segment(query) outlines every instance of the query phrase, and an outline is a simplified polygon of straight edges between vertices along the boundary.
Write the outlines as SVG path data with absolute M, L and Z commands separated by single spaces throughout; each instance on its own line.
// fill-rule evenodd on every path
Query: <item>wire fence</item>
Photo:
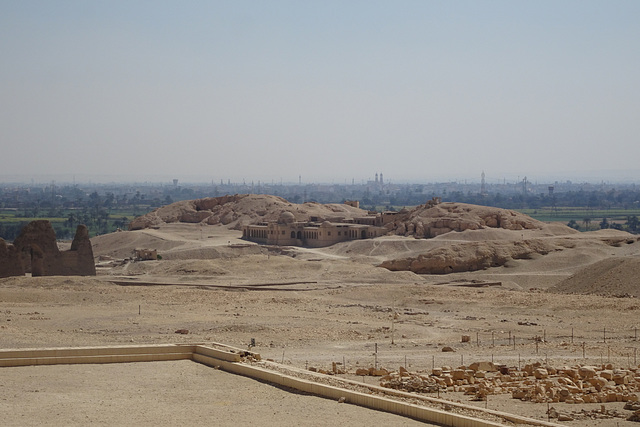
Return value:
M 579 334 L 572 328 L 560 334 L 550 334 L 544 329 L 529 334 L 512 331 L 503 331 L 477 332 L 461 335 L 459 342 L 440 345 L 431 344 L 425 349 L 417 349 L 411 346 L 400 346 L 389 341 L 371 342 L 364 343 L 362 353 L 356 356 L 335 355 L 335 361 L 341 369 L 351 372 L 358 368 L 377 368 L 396 369 L 401 366 L 408 369 L 430 370 L 444 366 L 458 367 L 481 361 L 487 361 L 519 370 L 529 363 L 538 362 L 551 366 L 558 364 L 601 365 L 610 364 L 618 368 L 638 368 L 640 343 L 638 335 L 638 328 L 619 330 L 603 328 L 589 331 L 581 330 Z M 450 347 L 452 352 L 442 351 L 446 347 Z

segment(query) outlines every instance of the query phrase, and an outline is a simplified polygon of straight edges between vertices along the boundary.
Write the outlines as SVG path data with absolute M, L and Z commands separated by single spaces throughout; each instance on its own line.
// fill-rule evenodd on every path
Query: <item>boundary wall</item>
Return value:
M 138 346 L 95 347 L 11 350 L 0 350 L 0 367 L 14 367 L 34 365 L 79 364 L 92 363 L 96 364 L 156 361 L 190 360 L 235 374 L 286 387 L 310 394 L 372 409 L 391 413 L 445 426 L 458 427 L 496 427 L 505 425 L 499 423 L 400 401 L 381 396 L 341 388 L 299 378 L 268 369 L 241 363 L 243 356 L 251 356 L 259 360 L 259 354 L 215 343 L 210 345 L 190 344 L 183 345 L 177 344 Z M 429 401 L 448 404 L 455 407 L 484 412 L 518 424 L 558 427 L 561 425 L 484 409 L 448 401 L 429 398 Z M 374 386 L 367 386 L 374 391 L 378 389 L 383 392 L 414 399 L 418 396 Z M 345 379 L 345 383 L 354 383 Z

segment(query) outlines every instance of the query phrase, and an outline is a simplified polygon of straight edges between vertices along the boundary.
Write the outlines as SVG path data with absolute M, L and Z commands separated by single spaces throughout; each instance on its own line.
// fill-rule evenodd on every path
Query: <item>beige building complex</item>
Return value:
M 350 219 L 340 218 L 323 219 L 312 217 L 310 221 L 304 222 L 297 222 L 293 213 L 286 211 L 280 215 L 278 221 L 248 225 L 243 228 L 243 238 L 252 241 L 264 244 L 290 246 L 323 247 L 350 240 L 375 238 L 386 234 L 387 230 L 383 226 L 383 215 L 379 214 Z

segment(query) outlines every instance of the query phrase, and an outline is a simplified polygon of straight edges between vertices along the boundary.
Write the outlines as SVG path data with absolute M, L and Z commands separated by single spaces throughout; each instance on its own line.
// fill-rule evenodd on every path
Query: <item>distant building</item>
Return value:
M 376 171 L 375 176 L 375 180 L 373 181 L 369 180 L 366 185 L 372 190 L 377 191 L 382 191 L 385 186 L 384 182 L 383 173 L 378 174 Z
M 311 221 L 301 222 L 296 221 L 293 213 L 286 211 L 280 215 L 278 221 L 243 226 L 243 239 L 263 244 L 289 246 L 324 247 L 345 241 L 374 238 L 385 235 L 387 231 L 382 225 L 384 216 L 377 214 L 351 219 L 341 218 L 334 218 L 330 221 L 312 217 Z
M 135 249 L 134 252 L 134 259 L 138 261 L 153 260 L 157 260 L 158 258 L 157 250 L 147 249 Z

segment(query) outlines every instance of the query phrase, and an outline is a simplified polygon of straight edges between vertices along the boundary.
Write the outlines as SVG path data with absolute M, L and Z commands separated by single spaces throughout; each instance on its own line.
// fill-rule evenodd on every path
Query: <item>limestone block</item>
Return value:
M 597 374 L 595 367 L 589 366 L 583 366 L 579 368 L 579 374 L 582 379 L 586 379 L 591 378 L 596 376 Z
M 578 369 L 562 369 L 559 374 L 565 376 L 574 380 L 579 378 L 579 374 Z
M 573 394 L 578 394 L 582 392 L 581 388 L 580 388 L 573 386 L 567 386 L 567 390 L 568 390 Z
M 617 385 L 625 384 L 625 385 L 629 383 L 629 378 L 625 372 L 618 372 L 613 375 L 613 380 Z
M 525 400 L 528 398 L 528 392 L 526 389 L 521 388 L 514 390 L 512 393 L 512 398 L 516 399 Z
M 469 364 L 469 369 L 471 369 L 475 371 L 496 372 L 498 370 L 496 365 L 494 363 L 486 361 L 483 361 L 479 362 L 475 362 L 470 365 Z
M 538 379 L 543 379 L 548 378 L 549 373 L 548 372 L 545 368 L 537 368 L 533 373 L 535 378 Z
M 467 376 L 466 372 L 464 370 L 458 369 L 451 372 L 454 381 L 461 380 L 465 379 Z
M 585 382 L 586 383 L 597 388 L 601 388 L 605 387 L 608 383 L 608 382 L 609 381 L 602 377 L 598 376 L 587 379 Z
M 606 369 L 606 370 L 601 371 L 600 374 L 601 377 L 607 380 L 612 380 L 613 378 L 613 371 L 611 370 Z
M 446 386 L 450 386 L 454 385 L 454 381 L 450 374 L 444 374 L 442 378 Z

